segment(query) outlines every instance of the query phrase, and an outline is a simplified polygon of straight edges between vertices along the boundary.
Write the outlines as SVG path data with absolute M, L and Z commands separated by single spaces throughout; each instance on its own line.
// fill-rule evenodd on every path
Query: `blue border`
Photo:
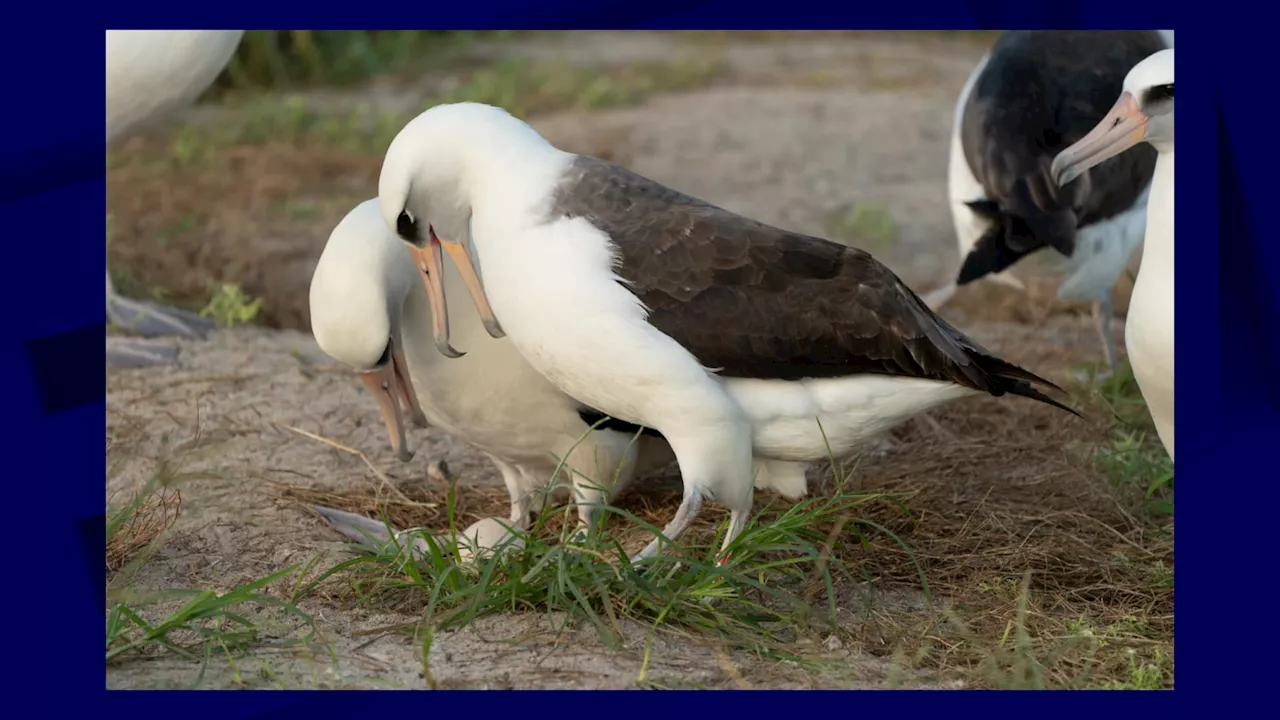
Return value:
M 641 4 L 580 0 L 387 6 L 381 17 L 339 6 L 223 2 L 201 17 L 185 5 L 113 7 L 112 27 L 239 26 L 249 17 L 260 27 L 433 26 L 439 28 L 671 28 L 706 29 L 1179 27 L 1183 97 L 1179 119 L 1183 142 L 1179 202 L 1178 402 L 1183 471 L 1179 557 L 1179 693 L 1225 688 L 1235 698 L 1263 685 L 1261 673 L 1271 665 L 1266 633 L 1241 632 L 1251 617 L 1265 624 L 1252 578 L 1266 576 L 1251 559 L 1269 517 L 1243 514 L 1240 507 L 1272 508 L 1259 493 L 1274 492 L 1274 450 L 1280 433 L 1280 248 L 1263 215 L 1276 134 L 1266 99 L 1275 63 L 1259 16 L 1233 1 L 1171 7 L 1104 0 L 881 4 L 795 0 L 782 4 L 656 0 Z M 101 713 L 103 489 L 96 452 L 103 437 L 104 407 L 101 219 L 103 215 L 102 28 L 91 9 L 41 6 L 51 17 L 11 30 L 1 51 L 9 56 L 0 176 L 0 225 L 7 250 L 8 327 L 3 354 L 18 435 L 7 470 L 13 560 L 8 593 L 9 649 L 18 676 L 10 688 L 70 711 L 78 704 Z M 213 695 L 197 702 L 173 693 L 106 694 L 108 716 L 172 710 L 192 718 L 272 717 L 318 710 L 331 713 L 402 705 L 408 712 L 441 712 L 401 693 L 331 693 L 320 699 L 288 693 Z M 1050 701 L 1023 693 L 950 697 L 925 692 L 914 700 L 950 713 L 988 703 L 1037 705 L 1036 712 L 1069 715 L 1104 701 L 1113 712 L 1127 705 L 1172 702 L 1168 694 L 1077 693 Z M 783 703 L 768 692 L 748 700 L 717 695 L 682 698 L 681 713 L 731 710 L 722 703 Z M 648 695 L 606 713 L 653 715 L 661 695 Z M 846 711 L 863 713 L 902 702 L 902 697 L 870 695 Z M 12 587 L 40 587 L 37 603 Z M 521 702 L 498 693 L 492 703 Z M 1230 623 L 1214 617 L 1230 608 Z

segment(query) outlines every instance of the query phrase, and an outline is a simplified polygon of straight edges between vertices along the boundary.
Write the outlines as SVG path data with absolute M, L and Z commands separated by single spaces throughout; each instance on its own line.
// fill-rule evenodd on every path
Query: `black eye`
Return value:
M 397 232 L 400 237 L 407 241 L 416 242 L 420 239 L 416 222 L 409 214 L 406 210 L 402 210 L 397 219 Z
M 1174 100 L 1174 83 L 1154 86 L 1146 91 L 1144 98 L 1144 104 L 1165 102 Z

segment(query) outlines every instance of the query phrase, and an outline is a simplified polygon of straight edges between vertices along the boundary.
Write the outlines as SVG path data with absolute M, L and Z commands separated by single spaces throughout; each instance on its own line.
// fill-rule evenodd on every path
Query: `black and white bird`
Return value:
M 108 145 L 192 102 L 212 84 L 234 54 L 244 30 L 106 30 L 106 120 Z M 109 272 L 106 276 L 106 307 L 108 319 L 114 324 L 129 328 L 146 337 L 175 336 L 200 337 L 213 327 L 210 322 L 192 313 L 120 296 L 115 290 Z M 107 345 L 107 365 L 112 366 L 144 366 L 170 363 L 177 359 L 177 350 L 174 346 L 132 338 L 111 337 Z
M 1058 155 L 1051 166 L 1055 181 L 1068 188 L 1100 163 L 1151 146 L 1158 152 L 1148 205 L 1143 254 L 1136 279 L 1125 329 L 1126 349 L 1135 377 L 1162 442 L 1170 456 L 1174 457 L 1174 54 L 1173 48 L 1153 54 L 1134 67 L 1126 76 L 1122 90 L 1110 111 L 1092 131 Z
M 474 102 L 432 107 L 406 125 L 390 144 L 378 184 L 382 217 L 408 245 L 434 302 L 443 302 L 443 252 L 458 266 L 491 335 L 506 335 L 529 363 L 560 390 L 598 412 L 661 433 L 674 451 L 684 483 L 683 503 L 662 534 L 675 541 L 709 498 L 731 510 L 719 562 L 746 524 L 753 502 L 752 461 L 754 456 L 804 464 L 842 454 L 906 419 L 948 401 L 975 394 L 1021 395 L 1069 410 L 1032 386 L 1053 384 L 992 354 L 933 313 L 893 272 L 862 250 L 764 225 L 678 192 L 609 162 L 558 150 L 525 123 L 498 108 Z M 437 327 L 436 346 L 451 355 L 447 329 Z M 632 560 L 658 553 L 658 537 Z
M 1110 330 L 1112 315 L 1111 292 L 1143 237 L 1151 179 L 1156 160 L 1154 148 L 1142 147 L 1094 166 L 1074 185 L 1062 190 L 1053 182 L 1050 166 L 1056 154 L 1092 129 L 1105 116 L 1120 91 L 1126 75 L 1138 62 L 1172 44 L 1172 34 L 1155 31 L 1012 31 L 1004 33 L 977 65 L 960 94 L 955 111 L 948 169 L 948 194 L 961 260 L 955 281 L 925 296 L 935 311 L 954 295 L 956 288 L 983 278 L 1021 290 L 1026 287 L 1007 270 L 1021 259 L 1047 247 L 1055 251 L 1048 268 L 1064 276 L 1056 292 L 1061 299 L 1091 302 L 1109 374 L 1116 366 L 1117 354 Z

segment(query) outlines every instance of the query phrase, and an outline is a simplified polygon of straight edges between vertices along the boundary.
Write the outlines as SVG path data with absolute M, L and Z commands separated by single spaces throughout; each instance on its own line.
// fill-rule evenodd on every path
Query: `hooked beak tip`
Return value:
M 1072 166 L 1065 162 L 1061 163 L 1060 165 L 1056 158 L 1051 168 L 1051 172 L 1057 185 L 1063 187 L 1079 177 L 1081 173 L 1078 168 Z M 1058 158 L 1064 157 L 1059 154 Z
M 483 323 L 486 330 L 493 338 L 498 339 L 505 337 L 505 333 L 500 324 L 495 318 L 491 320 L 486 318 Z
M 412 451 L 408 450 L 405 446 L 402 445 L 398 453 L 398 459 L 403 463 L 407 463 L 411 461 L 416 454 Z
M 430 426 L 424 412 L 419 410 L 413 412 L 412 416 L 412 420 L 415 425 L 421 428 L 426 428 Z
M 446 338 L 438 338 L 436 340 L 436 345 L 439 352 L 449 358 L 454 359 L 463 357 L 466 353 L 459 351 L 452 347 Z

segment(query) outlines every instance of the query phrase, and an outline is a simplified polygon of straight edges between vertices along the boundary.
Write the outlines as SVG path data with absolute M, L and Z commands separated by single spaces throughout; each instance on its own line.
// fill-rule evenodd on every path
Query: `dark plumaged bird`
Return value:
M 1059 298 L 1091 302 L 1109 373 L 1118 361 L 1110 330 L 1112 290 L 1144 236 L 1147 204 L 1157 155 L 1153 147 L 1141 146 L 1092 167 L 1075 182 L 1059 188 L 1049 169 L 1057 154 L 1092 130 L 1107 114 L 1121 91 L 1127 72 L 1144 59 L 1173 44 L 1171 31 L 1013 31 L 1003 34 L 975 68 L 956 105 L 949 164 L 948 191 L 961 262 L 954 282 L 926 296 L 931 307 L 937 309 L 961 286 L 983 278 L 1021 289 L 1022 283 L 1006 271 L 1029 254 L 1048 248 L 1057 258 L 1055 270 L 1064 276 L 1058 290 Z

